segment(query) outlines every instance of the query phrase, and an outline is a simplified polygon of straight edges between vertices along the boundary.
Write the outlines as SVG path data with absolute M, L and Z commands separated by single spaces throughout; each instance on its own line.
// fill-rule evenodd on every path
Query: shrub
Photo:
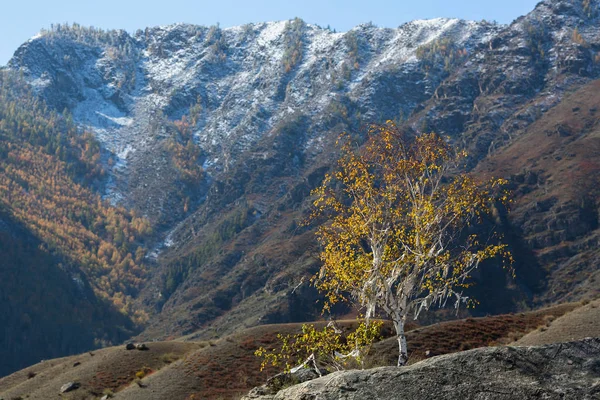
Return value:
M 596 16 L 597 15 L 597 11 L 592 4 L 592 0 L 582 0 L 582 4 L 584 13 L 585 13 L 588 18 L 592 18 Z
M 224 36 L 218 24 L 210 27 L 207 33 L 205 41 L 205 45 L 209 48 L 210 52 L 209 57 L 211 61 L 217 61 L 224 62 L 226 59 L 226 51 L 228 48 L 228 46 Z
M 578 29 L 579 28 L 575 28 L 572 33 L 572 41 L 584 47 L 589 47 L 589 45 L 582 36 Z
M 547 28 L 543 21 L 526 21 L 523 25 L 526 35 L 526 43 L 528 48 L 529 48 L 533 64 L 539 67 L 543 65 L 546 53 L 544 47 L 549 38 L 549 33 Z
M 136 378 L 141 380 L 142 379 L 146 376 L 152 372 L 152 369 L 144 366 L 144 367 L 135 374 Z
M 344 42 L 348 50 L 348 57 L 350 62 L 354 69 L 358 69 L 359 65 L 359 39 L 355 32 L 356 31 L 348 31 L 344 36 Z
M 170 364 L 180 359 L 180 356 L 174 353 L 168 353 L 160 355 L 160 359 L 161 361 L 166 364 Z
M 277 335 L 280 342 L 279 348 L 269 350 L 262 347 L 255 351 L 256 356 L 262 358 L 261 371 L 269 365 L 274 366 L 284 365 L 287 373 L 296 365 L 313 366 L 321 376 L 321 368 L 329 371 L 345 369 L 349 367 L 363 366 L 363 359 L 374 342 L 380 339 L 380 332 L 382 325 L 382 321 L 370 321 L 370 323 L 361 322 L 355 331 L 345 336 L 334 324 L 330 323 L 321 330 L 316 329 L 314 325 L 304 324 L 302 328 L 302 333 L 294 335 Z

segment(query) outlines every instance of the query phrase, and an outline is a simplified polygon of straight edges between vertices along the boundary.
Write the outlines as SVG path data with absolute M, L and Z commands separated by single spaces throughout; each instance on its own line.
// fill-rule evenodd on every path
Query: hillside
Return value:
M 126 350 L 124 345 L 117 348 L 109 348 L 92 351 L 73 356 L 44 361 L 7 377 L 0 379 L 0 396 L 11 399 L 21 396 L 33 399 L 47 399 L 53 397 L 59 397 L 60 389 L 65 383 L 76 381 L 84 384 L 76 393 L 62 395 L 66 398 L 88 398 L 95 399 L 131 384 L 136 378 L 136 373 L 143 371 L 147 374 L 152 374 L 176 361 L 185 355 L 201 347 L 202 344 L 173 342 L 157 342 L 150 345 L 148 351 Z
M 144 273 L 132 258 L 148 224 L 126 211 L 103 203 L 93 188 L 101 186 L 103 173 L 99 160 L 101 151 L 93 136 L 80 131 L 67 116 L 56 113 L 35 97 L 22 79 L 8 71 L 0 71 L 0 234 L 2 238 L 0 245 L 0 318 L 4 328 L 0 337 L 0 376 L 45 358 L 50 358 L 120 342 L 137 332 L 146 315 L 131 308 L 131 296 L 139 286 Z
M 43 360 L 81 352 L 97 347 L 102 343 L 118 343 L 124 340 L 134 332 L 132 323 L 126 318 L 96 296 L 84 276 L 73 270 L 64 269 L 65 260 L 45 250 L 41 241 L 23 226 L 9 217 L 5 211 L 0 211 L 0 307 L 4 310 L 0 314 L 0 323 L 3 328 L 0 334 L 0 377 Z M 72 276 L 82 276 L 78 281 Z
M 264 384 L 268 377 L 279 371 L 275 368 L 259 371 L 260 360 L 252 354 L 260 346 L 271 346 L 277 343 L 276 335 L 299 332 L 302 324 L 277 324 L 250 328 L 218 340 L 185 342 L 177 341 L 148 343 L 148 351 L 126 350 L 124 346 L 113 347 L 56 360 L 48 360 L 13 374 L 0 380 L 0 396 L 7 398 L 22 396 L 32 399 L 46 399 L 49 393 L 57 393 L 61 386 L 70 381 L 78 381 L 82 386 L 70 394 L 64 394 L 62 398 L 92 399 L 100 397 L 105 392 L 112 391 L 117 399 L 189 399 L 193 398 L 222 399 L 234 399 L 247 392 L 254 387 Z M 411 354 L 409 363 L 413 364 L 427 357 L 424 352 L 429 349 L 429 357 L 509 342 L 539 328 L 549 327 L 572 314 L 584 315 L 588 312 L 586 307 L 579 304 L 568 304 L 560 306 L 527 313 L 452 321 L 421 327 L 413 326 L 407 335 Z M 366 362 L 366 367 L 376 367 L 393 364 L 397 361 L 397 346 L 395 338 L 378 342 Z M 142 386 L 135 383 L 136 373 L 146 367 L 152 371 L 141 380 Z M 348 330 L 355 321 L 340 321 L 339 326 Z M 391 334 L 391 326 L 387 325 L 382 332 L 385 337 Z M 556 341 L 566 341 L 566 336 L 555 336 Z M 319 326 L 326 324 L 320 321 Z
M 588 337 L 598 337 L 600 334 L 600 301 L 596 300 L 590 302 L 579 308 L 562 316 L 554 321 L 548 327 L 541 327 L 529 333 L 513 343 L 520 346 L 536 345 L 554 343 L 560 341 L 570 341 L 579 340 Z

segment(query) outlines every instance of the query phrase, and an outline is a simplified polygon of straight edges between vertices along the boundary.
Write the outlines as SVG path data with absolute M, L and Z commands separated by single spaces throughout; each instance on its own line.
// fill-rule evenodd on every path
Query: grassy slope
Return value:
M 28 395 L 30 399 L 45 399 L 57 392 L 62 384 L 75 380 L 82 384 L 81 388 L 62 397 L 66 399 L 96 399 L 107 388 L 117 392 L 115 398 L 128 400 L 145 399 L 231 399 L 266 381 L 276 370 L 259 371 L 259 361 L 252 353 L 260 346 L 272 346 L 277 343 L 277 333 L 294 333 L 300 330 L 302 324 L 278 324 L 255 327 L 212 342 L 181 342 L 177 341 L 149 343 L 150 351 L 127 351 L 121 346 L 96 351 L 92 357 L 88 352 L 77 356 L 43 362 L 0 380 L 0 398 L 10 399 Z M 538 328 L 549 326 L 548 330 L 570 315 L 583 315 L 598 309 L 573 303 L 531 312 L 482 318 L 471 318 L 441 323 L 423 327 L 414 326 L 408 335 L 412 363 L 425 357 L 425 351 L 430 350 L 429 356 L 454 352 L 477 347 L 509 343 Z M 397 355 L 397 344 L 393 337 L 376 344 L 367 362 L 367 366 L 389 365 L 395 363 Z M 147 366 L 155 372 L 142 379 L 141 386 L 134 383 L 135 373 Z M 553 340 L 566 340 L 571 337 L 558 335 L 553 335 Z M 383 334 L 388 337 L 393 333 L 388 325 Z M 340 324 L 347 328 L 354 323 L 348 321 Z M 28 380 L 28 372 L 36 372 L 36 376 Z M 76 361 L 82 362 L 77 367 L 73 366 Z M 181 358 L 170 364 L 166 361 Z
M 537 329 L 524 336 L 512 344 L 527 346 L 546 344 L 564 341 L 578 340 L 588 337 L 600 337 L 600 300 L 594 300 L 572 312 L 568 313 L 552 322 L 549 326 L 544 326 Z
M 45 361 L 15 373 L 0 380 L 0 398 L 7 399 L 13 399 L 25 397 L 32 400 L 37 399 L 45 399 L 58 397 L 61 386 L 68 382 L 76 381 L 82 384 L 80 389 L 63 395 L 62 399 L 93 399 L 101 397 L 105 390 L 116 391 L 132 383 L 136 377 L 136 373 L 146 367 L 154 371 L 159 370 L 184 355 L 201 347 L 203 343 L 157 342 L 148 344 L 149 351 L 125 350 L 124 346 L 108 348 L 78 355 Z M 81 364 L 75 366 L 76 361 Z
M 252 388 L 265 382 L 267 378 L 278 371 L 274 369 L 259 372 L 259 361 L 251 354 L 260 346 L 267 347 L 276 343 L 276 333 L 294 333 L 299 331 L 301 324 L 278 324 L 255 327 L 217 341 L 213 346 L 205 348 L 187 356 L 183 361 L 168 368 L 147 379 L 148 387 L 143 389 L 133 385 L 118 394 L 117 398 L 129 400 L 139 400 L 151 398 L 159 399 L 169 395 L 173 398 L 190 399 L 225 399 L 234 398 Z M 430 350 L 430 355 L 444 354 L 478 347 L 508 343 L 566 313 L 576 308 L 580 304 L 567 304 L 542 310 L 512 315 L 508 315 L 452 321 L 419 328 L 415 324 L 408 334 L 408 344 L 411 351 L 411 363 L 423 358 L 425 350 Z M 397 359 L 397 343 L 394 337 L 383 341 L 374 346 L 371 356 L 366 361 L 366 366 L 394 365 Z M 392 332 L 388 324 L 383 335 L 390 337 Z M 183 388 L 195 387 L 195 391 L 185 394 Z M 156 391 L 148 398 L 150 388 Z M 341 324 L 347 327 L 352 321 Z M 172 382 L 178 382 L 175 386 Z
M 80 281 L 81 285 L 73 279 L 72 271 L 63 267 L 64 259 L 44 251 L 42 242 L 28 229 L 0 209 L 0 327 L 0 377 L 26 367 L 43 359 L 54 358 L 96 348 L 102 344 L 94 340 L 101 337 L 108 342 L 117 343 L 121 342 L 131 335 L 131 325 L 127 317 L 112 309 L 108 303 L 97 298 L 85 280 Z
M 566 304 L 524 313 L 500 315 L 480 318 L 469 318 L 453 321 L 444 322 L 412 330 L 407 335 L 409 354 L 409 363 L 417 362 L 427 357 L 452 353 L 482 347 L 507 344 L 540 327 L 548 325 L 555 319 L 577 308 L 579 303 Z M 371 355 L 373 365 L 392 365 L 396 362 L 398 353 L 396 338 L 381 341 L 375 345 Z

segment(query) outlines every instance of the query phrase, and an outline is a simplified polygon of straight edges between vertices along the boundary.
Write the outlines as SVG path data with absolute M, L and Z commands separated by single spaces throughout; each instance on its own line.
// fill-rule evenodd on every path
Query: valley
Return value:
M 359 144 L 365 142 L 369 125 L 392 121 L 409 138 L 433 131 L 469 154 L 463 170 L 477 179 L 506 178 L 511 194 L 509 206 L 499 207 L 475 229 L 479 232 L 499 231 L 514 257 L 514 278 L 496 259 L 484 262 L 465 293 L 480 301 L 474 309 L 443 309 L 422 315 L 409 335 L 409 345 L 434 355 L 514 342 L 531 346 L 600 336 L 593 323 L 586 336 L 566 334 L 577 324 L 559 319 L 593 314 L 600 293 L 599 200 L 600 110 L 600 7 L 597 0 L 546 0 L 510 24 L 443 18 L 408 22 L 392 29 L 364 23 L 342 33 L 297 19 L 229 27 L 176 24 L 129 32 L 58 23 L 19 46 L 6 67 L 0 68 L 0 325 L 0 397 L 7 399 L 29 394 L 33 400 L 75 378 L 90 398 L 100 398 L 106 388 L 121 398 L 147 398 L 145 388 L 134 383 L 136 372 L 147 366 L 153 373 L 140 379 L 164 398 L 233 398 L 264 382 L 269 374 L 255 374 L 258 362 L 252 354 L 258 343 L 272 343 L 276 332 L 297 332 L 302 322 L 321 321 L 324 298 L 309 281 L 319 270 L 317 224 L 305 224 L 313 206 L 312 190 L 319 186 L 340 155 L 336 142 L 343 131 Z M 379 363 L 393 363 L 393 349 L 383 340 L 373 347 Z M 125 341 L 147 342 L 150 352 L 124 353 Z M 348 306 L 333 309 L 334 318 L 355 317 Z M 121 365 L 113 377 L 97 376 L 94 367 L 106 372 L 113 365 Z M 445 344 L 434 332 L 453 332 Z M 77 360 L 83 372 L 71 370 Z M 232 360 L 242 360 L 233 372 Z

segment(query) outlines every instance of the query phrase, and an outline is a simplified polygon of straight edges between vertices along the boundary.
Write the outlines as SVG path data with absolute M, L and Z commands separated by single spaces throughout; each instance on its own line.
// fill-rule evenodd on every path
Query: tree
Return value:
M 414 318 L 433 305 L 444 306 L 449 298 L 454 298 L 456 308 L 462 303 L 472 304 L 461 290 L 469 286 L 470 274 L 486 259 L 502 255 L 513 262 L 505 244 L 481 243 L 473 227 L 493 206 L 494 195 L 501 187 L 503 180 L 492 180 L 480 187 L 471 176 L 456 169 L 460 160 L 467 155 L 463 152 L 455 152 L 449 144 L 436 134 L 422 134 L 409 143 L 390 121 L 385 125 L 371 127 L 364 147 L 355 146 L 346 136 L 342 137 L 341 156 L 335 171 L 326 176 L 321 186 L 312 192 L 316 197 L 313 217 L 326 216 L 330 220 L 318 228 L 317 237 L 322 247 L 320 258 L 323 264 L 320 273 L 315 279 L 316 287 L 327 294 L 327 306 L 345 299 L 357 301 L 364 308 L 367 321 L 380 309 L 394 322 L 399 348 L 398 366 L 404 365 L 408 358 L 404 327 L 408 316 L 414 313 Z M 507 200 L 504 193 L 501 201 Z

